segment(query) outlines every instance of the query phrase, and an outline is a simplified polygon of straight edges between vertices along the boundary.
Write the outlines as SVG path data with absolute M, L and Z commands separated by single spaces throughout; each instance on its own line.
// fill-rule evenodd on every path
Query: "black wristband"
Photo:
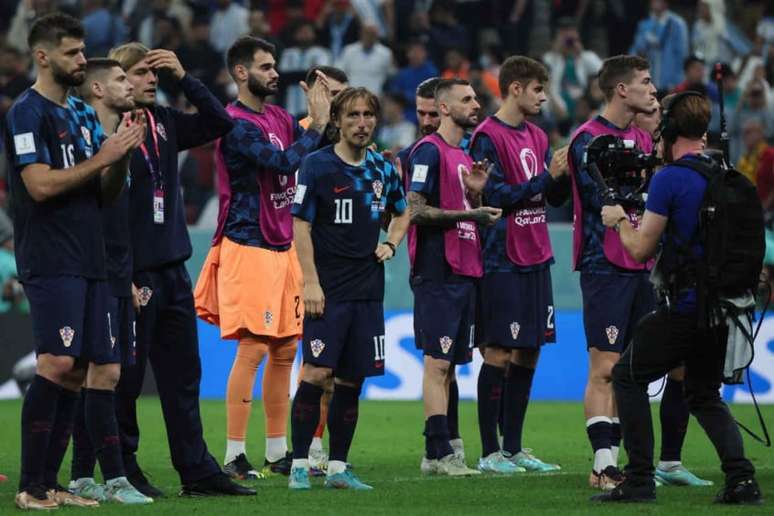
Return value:
M 392 251 L 393 256 L 395 256 L 396 252 L 396 247 L 392 242 L 388 241 L 384 241 L 383 244 L 389 247 Z

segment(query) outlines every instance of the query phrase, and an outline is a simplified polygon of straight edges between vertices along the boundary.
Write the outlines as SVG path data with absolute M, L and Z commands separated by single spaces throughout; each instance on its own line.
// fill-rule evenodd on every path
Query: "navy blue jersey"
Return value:
M 406 208 L 404 191 L 395 168 L 378 153 L 368 150 L 364 163 L 359 166 L 348 165 L 337 156 L 332 145 L 308 155 L 302 162 L 296 196 L 292 210 L 292 215 L 312 224 L 312 238 L 315 262 L 322 289 L 327 299 L 338 301 L 384 300 L 384 265 L 378 263 L 374 253 L 379 241 L 382 213 L 386 210 L 396 214 L 402 214 Z
M 153 106 L 151 110 L 155 123 L 160 156 L 155 155 L 153 137 L 149 126 L 145 144 L 154 167 L 160 170 L 161 184 L 156 184 L 141 149 L 134 150 L 131 160 L 132 182 L 130 192 L 130 225 L 134 272 L 146 271 L 187 260 L 191 256 L 192 250 L 187 228 L 178 168 L 178 152 L 205 144 L 227 133 L 233 126 L 232 120 L 218 99 L 198 80 L 187 74 L 180 80 L 179 85 L 187 99 L 197 108 L 198 113 L 188 114 L 165 106 Z M 155 190 L 161 186 L 163 192 L 164 216 L 163 223 L 154 223 L 154 202 Z
M 223 234 L 233 241 L 243 245 L 248 245 L 281 251 L 287 250 L 290 245 L 276 246 L 268 243 L 265 239 L 258 222 L 260 215 L 260 187 L 257 176 L 259 169 L 270 169 L 280 175 L 292 175 L 297 171 L 304 156 L 318 147 L 321 136 L 316 130 L 304 131 L 296 121 L 294 129 L 293 143 L 285 150 L 280 150 L 267 138 L 259 127 L 247 120 L 234 119 L 234 127 L 221 141 L 221 150 L 228 173 L 231 190 L 231 200 Z M 238 101 L 238 107 L 247 110 L 251 109 Z
M 505 175 L 494 142 L 484 133 L 478 133 L 469 152 L 474 161 L 488 160 L 492 164 L 491 172 L 483 193 L 483 205 L 490 206 L 503 209 L 503 216 L 492 226 L 481 227 L 483 245 L 484 267 L 485 272 L 526 272 L 545 269 L 553 262 L 553 258 L 543 263 L 529 266 L 520 266 L 512 262 L 507 256 L 506 249 L 507 215 L 512 211 L 519 208 L 522 202 L 541 194 L 547 195 L 557 187 L 557 182 L 553 180 L 547 169 L 526 182 L 518 184 L 506 184 Z M 509 126 L 494 116 L 495 121 L 515 131 L 526 131 L 526 122 L 517 127 Z M 549 147 L 544 158 L 546 167 L 550 164 L 552 155 Z
M 131 296 L 132 269 L 132 256 L 129 223 L 129 189 L 131 185 L 131 174 L 127 178 L 127 186 L 121 193 L 119 198 L 105 206 L 103 210 L 103 227 L 104 233 L 107 277 L 112 297 L 126 297 Z
M 15 231 L 15 249 L 19 276 L 23 280 L 36 276 L 67 275 L 98 279 L 105 279 L 105 259 L 100 207 L 100 176 L 79 187 L 42 202 L 36 202 L 30 196 L 22 180 L 22 169 L 31 164 L 46 164 L 56 171 L 69 168 L 89 159 L 97 152 L 105 136 L 94 110 L 78 98 L 67 97 L 68 108 L 62 107 L 30 88 L 19 97 L 7 114 L 5 136 L 9 162 L 9 186 Z
M 642 273 L 620 268 L 613 264 L 605 257 L 603 249 L 604 234 L 606 229 L 601 220 L 601 210 L 603 203 L 603 191 L 599 184 L 593 179 L 583 163 L 586 147 L 593 138 L 591 133 L 583 132 L 578 135 L 569 151 L 568 160 L 572 160 L 576 171 L 575 179 L 578 187 L 583 207 L 583 251 L 579 265 L 579 270 L 590 273 L 603 274 L 621 274 L 625 275 Z M 601 116 L 596 116 L 597 121 L 612 129 L 619 130 L 614 124 Z
M 431 281 L 445 282 L 454 275 L 445 258 L 444 232 L 446 228 L 438 225 L 416 225 L 416 252 L 412 269 L 412 276 Z M 409 190 L 421 194 L 426 200 L 426 204 L 436 208 L 440 207 L 440 155 L 437 146 L 427 142 L 415 148 L 412 156 L 404 168 L 412 177 Z M 418 166 L 427 172 L 418 176 L 419 181 L 414 181 L 413 172 Z

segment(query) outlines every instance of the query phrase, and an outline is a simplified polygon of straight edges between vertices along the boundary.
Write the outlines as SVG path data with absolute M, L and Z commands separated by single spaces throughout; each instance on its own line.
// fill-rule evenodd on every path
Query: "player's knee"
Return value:
M 307 363 L 308 364 L 304 364 L 303 373 L 302 377 L 304 381 L 323 388 L 327 382 L 333 382 L 332 368 L 328 368 L 315 366 Z
M 269 355 L 270 360 L 276 364 L 285 365 L 292 364 L 295 359 L 297 352 L 297 341 L 294 338 L 286 343 L 271 346 Z
M 430 378 L 438 381 L 445 382 L 449 374 L 451 367 L 450 361 L 434 358 L 430 356 L 425 356 L 424 365 L 425 375 Z
M 342 378 L 336 377 L 334 390 L 341 386 L 356 390 L 359 397 L 359 393 L 360 394 L 363 382 L 362 378 L 360 379 Z
M 487 346 L 484 351 L 484 362 L 488 365 L 496 367 L 505 368 L 510 360 L 511 352 L 507 349 L 496 346 Z
M 49 354 L 42 354 L 38 356 L 36 368 L 36 374 L 45 378 L 61 386 L 67 378 L 68 373 L 73 370 L 75 363 L 74 358 L 69 356 L 57 356 Z
M 510 359 L 513 364 L 526 368 L 535 369 L 538 361 L 540 350 L 539 348 L 527 348 L 523 349 L 517 349 L 512 351 Z
M 114 390 L 120 378 L 120 364 L 114 364 L 96 365 L 92 364 L 89 369 L 87 384 L 89 388 L 103 390 Z

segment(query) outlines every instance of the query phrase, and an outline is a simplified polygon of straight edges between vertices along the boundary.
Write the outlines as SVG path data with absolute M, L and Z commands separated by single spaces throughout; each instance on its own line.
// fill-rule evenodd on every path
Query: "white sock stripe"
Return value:
M 611 422 L 614 424 L 620 424 L 620 419 L 617 417 L 613 417 L 612 419 L 611 417 Z
M 612 424 L 612 422 L 613 422 L 611 418 L 606 416 L 596 416 L 589 418 L 586 422 L 586 426 L 587 428 L 597 423 L 608 423 Z

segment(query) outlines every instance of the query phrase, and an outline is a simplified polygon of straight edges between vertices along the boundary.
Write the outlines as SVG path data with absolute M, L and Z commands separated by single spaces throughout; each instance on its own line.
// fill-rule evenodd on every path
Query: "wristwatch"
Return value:
M 384 241 L 383 244 L 389 247 L 392 251 L 393 258 L 395 256 L 396 252 L 396 247 L 392 242 L 388 241 Z
M 625 216 L 621 216 L 617 221 L 614 226 L 614 230 L 618 233 L 620 233 L 620 224 L 624 221 L 628 219 L 629 218 Z

